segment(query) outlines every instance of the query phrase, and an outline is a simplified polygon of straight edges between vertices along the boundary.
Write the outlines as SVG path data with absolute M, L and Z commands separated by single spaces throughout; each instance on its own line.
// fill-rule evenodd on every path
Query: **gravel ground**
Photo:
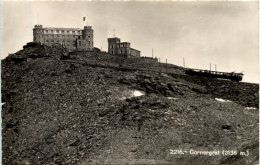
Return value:
M 87 60 L 87 56 L 77 62 L 77 58 L 72 61 L 60 60 L 56 56 L 40 54 L 42 47 L 27 48 L 2 61 L 2 114 L 3 164 L 103 164 L 188 164 L 192 163 L 203 164 L 258 164 L 258 131 L 259 127 L 258 114 L 258 84 L 252 84 L 187 76 L 181 73 L 181 68 L 172 67 L 168 73 L 161 73 L 156 70 L 159 65 L 154 62 L 139 61 L 137 66 L 127 67 L 128 60 L 121 66 L 106 58 L 96 61 Z M 225 151 L 226 155 L 217 155 L 213 156 L 190 154 L 194 151 Z M 148 66 L 155 69 L 144 70 L 138 65 Z M 215 98 L 227 99 L 231 102 L 219 102 Z M 136 90 L 144 95 L 137 97 L 133 96 Z M 254 109 L 246 109 L 246 107 L 257 107 Z

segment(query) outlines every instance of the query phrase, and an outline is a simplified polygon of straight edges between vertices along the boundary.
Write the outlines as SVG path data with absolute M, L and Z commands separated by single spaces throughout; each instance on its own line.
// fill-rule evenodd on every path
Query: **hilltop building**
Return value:
M 130 43 L 128 42 L 120 42 L 120 38 L 115 37 L 113 38 L 108 38 L 108 53 L 113 54 L 122 55 L 127 57 L 132 56 L 138 57 L 142 56 L 139 54 L 142 53 L 138 50 L 134 49 L 130 47 Z
M 93 42 L 93 30 L 91 26 L 84 26 L 84 29 L 74 28 L 63 28 L 45 27 L 45 28 L 41 25 L 35 25 L 35 26 L 33 30 L 33 41 L 41 44 L 51 46 L 57 43 L 64 45 L 64 46 L 70 50 L 76 50 L 74 49 L 81 50 L 93 50 L 94 47 Z

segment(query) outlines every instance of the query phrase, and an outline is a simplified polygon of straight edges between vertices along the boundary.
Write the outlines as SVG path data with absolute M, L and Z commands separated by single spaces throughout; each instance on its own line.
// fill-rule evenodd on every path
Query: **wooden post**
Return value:
M 167 66 L 167 57 L 166 59 L 166 74 L 168 69 Z
M 160 70 L 159 70 L 161 74 L 161 70 L 160 58 L 159 59 L 159 68 Z

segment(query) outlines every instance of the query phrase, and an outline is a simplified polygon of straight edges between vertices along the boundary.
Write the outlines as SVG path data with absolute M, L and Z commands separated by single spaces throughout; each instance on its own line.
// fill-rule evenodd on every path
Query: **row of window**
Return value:
M 82 39 L 82 38 L 81 34 L 80 36 L 76 35 L 56 35 L 46 34 L 45 33 L 44 38 L 73 38 L 71 39 L 75 38 Z M 91 38 L 91 36 L 88 36 L 88 38 Z
M 124 50 L 119 50 L 118 53 L 121 54 L 127 54 L 127 50 L 123 51 Z M 129 52 L 130 54 L 130 51 Z
M 63 42 L 55 42 L 56 43 L 58 43 L 68 46 L 74 46 L 75 48 L 76 44 L 75 42 L 73 43 L 67 43 L 67 44 Z M 50 46 L 54 44 L 55 43 L 54 42 L 45 42 L 45 45 Z
M 83 37 L 82 35 L 77 37 L 80 39 L 84 38 Z M 91 36 L 88 36 L 89 39 Z
M 77 35 L 55 35 L 49 34 L 45 34 L 44 37 L 49 38 L 76 38 L 80 36 Z
M 75 42 L 73 41 L 63 41 L 65 40 L 61 41 L 57 40 L 58 41 L 54 40 L 49 40 L 51 41 L 47 40 L 44 42 L 61 42 L 65 43 L 66 42 L 70 43 L 71 42 Z
M 127 54 L 127 50 L 123 51 L 124 50 L 120 50 L 119 49 L 118 54 Z M 114 54 L 114 51 L 112 50 L 111 49 L 110 54 Z M 130 50 L 128 52 L 130 55 Z
M 53 33 L 62 34 L 81 34 L 81 31 L 72 31 L 66 30 L 68 31 L 64 30 L 43 30 L 44 33 L 48 33 L 53 34 Z
M 69 41 L 61 40 L 63 41 L 58 40 L 56 41 L 59 42 L 65 42 L 63 43 L 68 42 L 68 43 L 71 42 L 75 42 L 73 41 Z M 50 40 L 50 42 L 55 42 L 56 40 Z M 49 40 L 45 40 L 45 42 L 49 42 Z M 88 41 L 90 45 L 91 41 L 90 41 Z M 78 42 L 81 43 L 81 41 Z M 92 42 L 92 43 L 93 43 L 94 42 Z
M 88 41 L 88 45 L 91 46 L 91 41 Z M 79 42 L 79 46 L 81 46 L 82 45 L 80 40 Z M 92 44 L 93 46 L 93 41 Z
M 127 44 L 118 44 L 117 46 L 118 48 L 123 47 L 127 47 Z M 114 45 L 110 45 L 110 48 L 114 48 Z
M 126 47 L 128 45 L 124 44 L 119 44 L 117 45 L 118 49 L 120 47 Z

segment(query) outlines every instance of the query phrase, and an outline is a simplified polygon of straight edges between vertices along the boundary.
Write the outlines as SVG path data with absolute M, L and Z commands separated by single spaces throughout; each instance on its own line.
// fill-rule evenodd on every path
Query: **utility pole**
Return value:
M 217 71 L 217 65 L 215 63 L 215 71 Z
M 210 66 L 210 72 L 211 70 L 211 63 L 209 64 Z
M 166 59 L 166 74 L 168 69 L 167 64 L 167 57 Z
M 159 64 L 160 74 L 161 72 L 161 67 L 160 60 L 160 56 L 159 59 Z
M 153 47 L 152 49 L 152 59 L 153 57 Z
M 183 66 L 185 69 L 185 58 L 183 56 Z

